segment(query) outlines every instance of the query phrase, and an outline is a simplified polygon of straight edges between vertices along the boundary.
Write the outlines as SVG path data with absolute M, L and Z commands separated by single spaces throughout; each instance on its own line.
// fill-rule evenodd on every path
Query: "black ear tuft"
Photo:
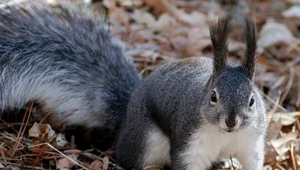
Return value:
M 254 76 L 256 60 L 257 60 L 256 51 L 257 46 L 256 43 L 256 32 L 255 23 L 251 20 L 249 18 L 245 18 L 245 27 L 246 41 L 246 45 L 245 58 L 242 63 L 242 67 L 246 75 L 252 80 Z
M 227 18 L 223 18 L 219 19 L 217 23 L 213 25 L 210 26 L 210 35 L 213 47 L 214 59 L 214 75 L 215 77 L 219 75 L 222 71 L 222 70 L 226 68 L 227 58 L 227 38 L 229 29 L 228 27 L 230 19 L 229 17 L 225 17 Z

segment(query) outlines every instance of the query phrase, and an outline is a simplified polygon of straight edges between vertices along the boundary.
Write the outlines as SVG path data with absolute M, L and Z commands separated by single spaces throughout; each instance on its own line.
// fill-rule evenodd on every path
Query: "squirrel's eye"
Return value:
M 217 95 L 215 91 L 213 91 L 211 97 L 211 101 L 212 103 L 216 103 L 217 101 Z
M 254 99 L 253 96 L 250 100 L 249 107 L 252 107 L 254 103 Z

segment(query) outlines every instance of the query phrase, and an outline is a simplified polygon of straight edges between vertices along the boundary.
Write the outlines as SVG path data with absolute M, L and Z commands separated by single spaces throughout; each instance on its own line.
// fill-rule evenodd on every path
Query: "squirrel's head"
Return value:
M 245 19 L 246 47 L 245 57 L 239 66 L 230 66 L 227 62 L 227 41 L 229 18 L 220 19 L 217 24 L 211 26 L 210 28 L 211 40 L 213 45 L 214 59 L 214 68 L 212 76 L 208 86 L 208 92 L 205 98 L 207 103 L 206 114 L 208 121 L 216 125 L 229 132 L 243 128 L 250 127 L 260 115 L 264 107 L 262 99 L 253 82 L 256 59 L 256 33 L 254 24 L 250 19 Z

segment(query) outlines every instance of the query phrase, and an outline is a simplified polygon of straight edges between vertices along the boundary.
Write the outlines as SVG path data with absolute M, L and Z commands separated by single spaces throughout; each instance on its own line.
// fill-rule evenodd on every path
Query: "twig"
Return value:
M 45 168 L 41 167 L 34 167 L 26 165 L 22 165 L 23 170 L 24 168 L 28 169 L 32 169 L 45 170 Z M 18 166 L 20 165 L 17 163 L 7 162 L 7 165 Z M 1 160 L 0 158 L 0 163 L 5 163 Z
M 35 167 L 36 163 L 37 164 L 40 157 L 45 150 L 46 149 L 46 145 L 44 145 L 38 154 L 35 160 L 34 161 L 33 167 Z
M 114 148 L 114 146 L 113 146 L 107 150 L 106 151 L 102 151 L 98 149 L 94 146 L 92 146 L 93 149 L 100 153 L 100 156 L 107 156 L 108 155 L 107 152 L 113 150 Z M 109 159 L 115 162 L 117 161 L 115 160 L 111 157 L 109 157 Z
M 95 155 L 87 152 L 83 152 L 82 155 L 86 156 L 93 159 L 101 160 L 102 162 L 103 158 L 99 156 L 97 156 Z M 116 164 L 109 161 L 109 165 L 113 166 L 119 169 L 120 170 L 124 170 L 124 169 Z
M 11 157 L 13 157 L 16 151 L 16 150 L 21 142 L 21 140 L 24 135 L 27 125 L 28 125 L 31 114 L 33 107 L 34 102 L 31 102 L 28 110 L 28 106 L 27 108 L 23 118 L 21 127 L 20 128 L 17 136 L 15 146 L 14 144 L 13 151 Z M 26 123 L 25 120 L 25 119 L 26 119 Z M 25 124 L 23 123 L 25 122 Z M 27 117 L 27 120 L 26 118 Z
M 282 104 L 283 102 L 286 98 L 292 86 L 294 78 L 294 68 L 292 67 L 290 67 L 290 71 L 289 80 L 287 84 L 284 92 L 281 98 L 279 103 Z
M 268 112 L 268 125 L 269 125 L 272 119 L 273 115 L 277 109 L 279 104 L 280 99 L 278 99 L 280 98 L 276 99 L 276 101 L 271 111 Z
M 46 145 L 50 147 L 50 148 L 54 150 L 69 160 L 73 163 L 77 165 L 86 170 L 90 170 L 90 169 L 80 164 L 76 161 L 70 157 L 66 155 L 51 145 L 52 144 L 46 143 L 40 143 L 42 144 L 32 145 L 27 148 L 32 148 Z
M 290 152 L 292 160 L 294 170 L 297 170 L 297 161 L 295 156 L 294 147 L 294 143 L 291 143 L 290 148 Z
M 261 93 L 265 98 L 273 104 L 275 105 L 276 103 L 276 101 L 275 101 L 267 95 L 265 93 Z M 278 104 L 277 107 L 279 108 L 283 111 L 287 111 L 282 105 Z
M 2 142 L 0 150 L 1 156 L 4 161 L 4 162 L 7 166 L 7 160 L 4 152 L 2 148 L 3 148 L 3 144 Z

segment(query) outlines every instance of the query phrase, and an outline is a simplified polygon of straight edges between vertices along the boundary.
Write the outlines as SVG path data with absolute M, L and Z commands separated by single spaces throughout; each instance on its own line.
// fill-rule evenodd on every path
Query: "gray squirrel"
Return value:
M 228 19 L 221 20 L 215 25 L 211 27 L 211 35 L 214 51 L 214 60 L 202 57 L 185 59 L 165 64 L 154 72 L 143 81 L 132 62 L 124 53 L 122 43 L 114 37 L 110 35 L 107 23 L 101 19 L 94 16 L 85 10 L 78 10 L 69 5 L 58 5 L 54 9 L 43 3 L 35 1 L 21 6 L 11 7 L 0 11 L 0 108 L 3 112 L 10 109 L 21 108 L 31 101 L 36 101 L 44 112 L 49 113 L 48 121 L 52 126 L 57 127 L 64 125 L 82 125 L 90 128 L 105 126 L 112 126 L 119 130 L 116 155 L 118 161 L 125 169 L 141 169 L 153 165 L 160 166 L 169 165 L 175 170 L 205 170 L 221 157 L 237 156 L 246 170 L 258 170 L 262 168 L 264 152 L 264 138 L 266 127 L 265 109 L 263 100 L 253 82 L 256 59 L 255 52 L 256 48 L 255 29 L 254 25 L 250 20 L 246 20 L 246 34 L 247 50 L 241 66 L 234 67 L 227 64 L 227 49 Z
M 217 24 L 210 26 L 210 33 L 213 46 L 214 59 L 199 57 L 188 58 L 165 64 L 148 76 L 132 95 L 128 105 L 126 117 L 123 122 L 117 144 L 116 154 L 120 164 L 127 169 L 142 169 L 146 167 L 170 165 L 173 170 L 203 170 L 210 169 L 215 162 L 222 158 L 236 157 L 241 163 L 245 170 L 262 170 L 264 161 L 264 143 L 267 124 L 266 119 L 264 101 L 253 81 L 256 61 L 256 37 L 255 24 L 249 19 L 245 19 L 246 48 L 245 57 L 240 66 L 232 66 L 227 63 L 227 37 L 229 29 L 229 18 L 219 19 Z
M 141 81 L 141 77 L 138 73 L 129 57 L 124 54 L 124 45 L 117 38 L 110 35 L 107 22 L 101 18 L 79 6 L 66 3 L 60 3 L 53 7 L 39 0 L 35 1 L 28 1 L 21 4 L 8 7 L 0 10 L 0 108 L 3 112 L 13 109 L 20 109 L 30 101 L 34 101 L 40 105 L 42 111 L 49 115 L 47 121 L 53 127 L 59 129 L 69 125 L 78 125 L 90 128 L 105 126 L 109 126 L 118 127 L 125 114 L 128 101 L 133 90 Z

